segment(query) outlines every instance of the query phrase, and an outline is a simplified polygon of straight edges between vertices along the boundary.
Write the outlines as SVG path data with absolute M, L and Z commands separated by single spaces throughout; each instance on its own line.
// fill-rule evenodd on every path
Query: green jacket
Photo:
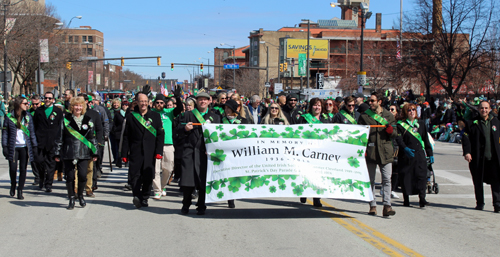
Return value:
M 159 112 L 156 108 L 152 108 L 152 111 L 156 112 L 160 114 L 165 134 L 164 144 L 169 145 L 173 144 L 172 129 L 174 117 L 173 113 L 175 108 L 166 109 L 166 108 L 160 111 Z
M 386 128 L 370 128 L 370 133 L 368 139 L 368 145 L 366 151 L 366 158 L 367 162 L 374 162 L 378 164 L 384 165 L 393 162 L 394 158 L 394 151 L 392 141 L 391 139 L 397 137 L 397 128 L 393 126 L 393 132 L 390 136 L 386 131 Z M 368 115 L 366 113 L 362 113 L 359 118 L 358 124 L 361 125 L 381 125 Z M 397 125 L 394 116 L 390 112 L 385 109 L 384 108 L 380 116 L 386 119 L 390 125 Z

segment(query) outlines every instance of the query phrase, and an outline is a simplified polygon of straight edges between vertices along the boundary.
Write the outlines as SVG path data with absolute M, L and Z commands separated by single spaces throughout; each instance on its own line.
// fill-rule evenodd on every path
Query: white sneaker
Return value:
M 153 199 L 156 200 L 160 200 L 161 198 L 161 193 L 155 193 Z
M 163 189 L 161 193 L 162 196 L 166 196 L 167 194 L 166 189 Z
M 391 196 L 391 198 L 395 199 L 399 199 L 400 197 L 395 193 L 397 192 L 392 191 Z

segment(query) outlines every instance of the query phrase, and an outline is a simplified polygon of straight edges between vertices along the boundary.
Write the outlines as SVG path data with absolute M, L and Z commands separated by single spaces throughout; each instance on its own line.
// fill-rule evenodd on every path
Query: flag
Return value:
M 172 79 L 170 82 L 171 82 L 171 90 L 175 92 L 175 88 L 174 87 Z
M 166 91 L 163 85 L 162 84 L 160 88 L 160 92 L 162 95 L 166 95 L 167 92 Z
M 396 57 L 401 63 L 401 54 L 400 43 L 398 40 L 397 45 L 397 53 Z

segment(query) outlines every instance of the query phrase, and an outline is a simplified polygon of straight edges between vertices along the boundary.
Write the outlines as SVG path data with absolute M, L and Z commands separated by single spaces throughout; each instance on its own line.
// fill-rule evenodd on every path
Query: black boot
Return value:
M 84 195 L 79 195 L 78 198 L 80 206 L 83 208 L 86 206 L 86 202 L 83 196 Z
M 226 201 L 228 202 L 228 208 L 235 208 L 235 204 L 234 200 L 230 200 Z
M 15 196 L 15 191 L 16 185 L 14 184 L 15 185 L 11 185 L 10 192 L 10 196 L 13 197 Z
M 69 199 L 69 203 L 67 209 L 69 210 L 73 210 L 75 205 L 75 196 L 71 196 Z
M 408 207 L 410 207 L 409 196 L 404 193 L 403 192 L 403 197 L 404 201 L 403 206 Z
M 17 198 L 20 200 L 24 200 L 24 198 L 22 190 L 17 190 Z
M 322 202 L 321 204 L 320 198 L 313 198 L 313 205 L 316 207 L 322 207 Z

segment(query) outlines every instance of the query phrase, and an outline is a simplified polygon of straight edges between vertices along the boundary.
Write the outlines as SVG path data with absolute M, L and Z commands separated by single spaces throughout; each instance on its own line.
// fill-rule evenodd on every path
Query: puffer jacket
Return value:
M 62 121 L 62 134 L 60 138 L 56 140 L 56 144 L 55 157 L 60 158 L 64 160 L 72 160 L 76 159 L 81 160 L 87 160 L 98 156 L 97 153 L 93 153 L 89 147 L 84 144 L 78 139 L 70 133 Z M 97 148 L 97 141 L 95 135 L 95 125 L 92 119 L 88 116 L 84 115 L 82 122 L 81 129 L 77 125 L 71 113 L 66 113 L 65 117 L 69 122 L 69 126 L 78 132 Z
M 3 149 L 8 148 L 8 156 L 5 156 L 8 160 L 13 161 L 14 159 L 15 147 L 16 143 L 17 129 L 16 124 L 5 115 L 3 128 L 2 131 L 2 145 Z M 29 112 L 25 112 L 25 122 L 28 124 L 24 124 L 30 133 L 30 137 L 26 139 L 26 144 L 28 148 L 28 151 L 30 162 L 34 162 L 35 158 L 34 152 L 35 154 L 37 152 L 32 149 L 36 149 L 38 144 L 37 143 L 34 126 L 33 118 Z M 12 111 L 11 114 L 14 118 L 14 114 Z

